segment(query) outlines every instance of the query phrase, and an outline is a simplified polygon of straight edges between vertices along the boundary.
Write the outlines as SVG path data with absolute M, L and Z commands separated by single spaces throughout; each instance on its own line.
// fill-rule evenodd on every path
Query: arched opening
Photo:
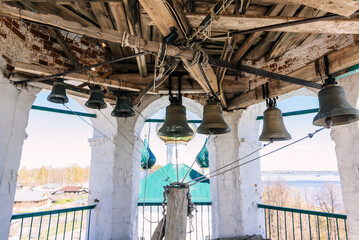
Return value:
M 168 97 L 164 97 L 155 100 L 142 110 L 141 113 L 144 118 L 139 117 L 136 124 L 136 128 L 141 132 L 141 139 L 143 140 L 147 137 L 150 149 L 156 157 L 157 163 L 152 170 L 141 170 L 141 186 L 139 196 L 138 231 L 139 238 L 145 239 L 149 240 L 162 217 L 163 187 L 164 183 L 168 185 L 173 182 L 178 182 L 173 170 L 178 166 L 179 172 L 179 183 L 186 178 L 185 183 L 189 179 L 194 179 L 201 176 L 206 170 L 200 168 L 195 161 L 196 156 L 201 150 L 206 140 L 206 135 L 195 134 L 194 138 L 187 142 L 180 142 L 176 144 L 171 142 L 165 142 L 158 137 L 157 132 L 162 123 L 152 122 L 144 122 L 143 119 L 164 119 L 165 113 L 165 109 L 169 104 Z M 209 180 L 200 185 L 191 189 L 192 201 L 199 205 L 197 207 L 198 212 L 194 212 L 193 218 L 188 222 L 187 231 L 187 237 L 199 237 L 203 239 L 210 236 L 211 232 L 210 205 L 210 197 Z M 183 98 L 183 104 L 187 110 L 186 116 L 190 120 L 200 120 L 202 117 L 202 105 L 188 98 Z M 178 155 L 178 164 L 177 166 L 175 151 Z M 199 124 L 193 124 L 195 130 Z M 187 170 L 190 173 L 186 176 Z

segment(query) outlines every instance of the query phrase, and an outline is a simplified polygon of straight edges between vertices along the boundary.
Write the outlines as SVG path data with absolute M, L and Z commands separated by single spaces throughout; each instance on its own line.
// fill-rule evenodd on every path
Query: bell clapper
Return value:
M 325 120 L 326 128 L 329 129 L 330 129 L 333 122 L 333 119 L 331 117 L 327 117 Z

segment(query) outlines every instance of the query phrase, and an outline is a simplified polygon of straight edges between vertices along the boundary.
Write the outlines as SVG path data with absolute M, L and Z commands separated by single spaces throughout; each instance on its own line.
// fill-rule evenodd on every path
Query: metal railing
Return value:
M 265 223 L 265 230 L 266 238 L 273 239 L 300 239 L 337 240 L 344 239 L 348 240 L 346 215 L 323 212 L 314 211 L 291 208 L 274 206 L 268 205 L 258 204 L 258 207 L 264 209 Z
M 211 204 L 205 203 L 195 203 L 196 208 L 193 212 L 193 218 L 187 221 L 187 232 L 186 239 L 192 240 L 203 240 L 210 239 L 211 231 Z M 162 218 L 162 203 L 146 203 L 144 207 L 142 203 L 138 203 L 139 210 L 138 215 L 138 235 L 140 239 L 146 240 L 150 238 L 154 232 L 159 222 Z
M 86 233 L 89 240 L 90 232 L 91 210 L 97 205 L 90 205 L 88 206 L 84 206 L 62 209 L 29 213 L 15 214 L 11 217 L 10 239 L 56 239 L 86 239 Z

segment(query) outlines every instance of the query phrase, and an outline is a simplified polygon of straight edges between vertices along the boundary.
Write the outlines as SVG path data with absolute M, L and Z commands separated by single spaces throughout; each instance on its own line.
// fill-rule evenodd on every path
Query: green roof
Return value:
M 164 186 L 168 185 L 173 182 L 177 182 L 177 174 L 176 165 L 170 163 L 153 173 L 148 176 L 147 177 L 146 192 L 145 199 L 145 203 L 162 203 L 163 199 Z M 210 194 L 210 182 L 208 178 L 205 180 L 190 187 L 191 198 L 194 203 L 211 203 Z M 186 174 L 190 167 L 184 164 L 179 164 L 178 169 L 179 181 L 181 182 Z M 200 177 L 206 178 L 202 174 L 192 169 L 191 169 L 184 182 L 184 183 L 188 182 L 193 179 Z M 144 191 L 146 178 L 141 180 L 141 185 L 139 197 L 139 203 L 143 204 Z M 169 177 L 168 181 L 163 180 L 165 175 Z

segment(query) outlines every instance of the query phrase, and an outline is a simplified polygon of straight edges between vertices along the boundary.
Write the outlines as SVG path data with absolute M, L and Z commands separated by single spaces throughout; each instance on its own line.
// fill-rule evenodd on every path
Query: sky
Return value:
M 88 141 L 92 136 L 92 128 L 76 116 L 35 110 L 31 110 L 30 113 L 28 126 L 26 130 L 28 137 L 24 143 L 22 156 L 20 167 L 35 168 L 39 168 L 43 166 L 60 167 L 70 166 L 76 164 L 83 167 L 90 165 L 91 151 Z M 337 171 L 337 165 L 334 144 L 330 137 L 330 130 L 323 130 L 311 139 L 307 139 L 299 143 L 261 159 L 261 167 L 263 171 L 274 170 L 324 170 Z M 309 133 L 314 131 L 319 128 L 312 125 L 312 120 L 315 114 L 309 114 L 300 116 L 284 117 L 285 126 L 292 136 L 292 141 L 305 136 Z M 156 123 L 146 123 L 141 133 L 142 140 L 146 136 L 150 135 L 149 143 L 150 147 L 157 159 L 158 164 L 163 165 L 166 161 L 166 145 L 156 136 Z M 278 107 L 284 112 L 308 109 L 318 107 L 318 101 L 316 97 L 300 96 L 296 96 L 279 102 Z M 204 143 L 205 139 L 204 135 L 196 134 L 195 138 L 187 144 L 186 155 L 186 160 L 181 162 L 191 165 Z M 47 101 L 48 91 L 44 91 L 39 93 L 34 103 L 34 105 L 56 108 L 68 110 L 60 104 L 54 104 Z M 272 143 L 260 152 L 262 154 L 289 143 L 290 141 Z M 73 111 L 86 112 L 84 108 L 75 101 L 70 98 L 70 102 L 67 104 Z M 162 109 L 155 114 L 152 118 L 163 118 L 166 110 Z M 196 115 L 187 111 L 188 119 L 201 119 Z M 262 128 L 262 120 L 259 132 L 260 135 Z M 149 128 L 152 129 L 149 135 Z M 195 163 L 195 169 L 198 169 Z

